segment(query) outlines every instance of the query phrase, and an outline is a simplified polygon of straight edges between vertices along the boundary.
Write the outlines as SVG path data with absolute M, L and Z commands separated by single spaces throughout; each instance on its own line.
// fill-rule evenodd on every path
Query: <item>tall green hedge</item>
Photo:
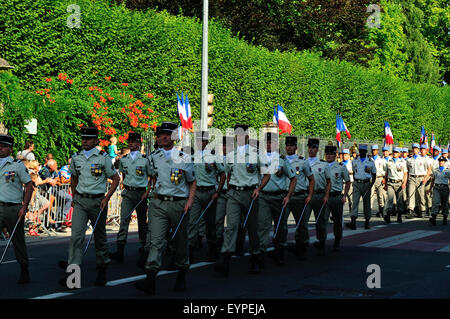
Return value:
M 271 121 L 275 103 L 281 104 L 293 126 L 295 134 L 335 136 L 335 113 L 341 112 L 353 136 L 364 139 L 380 138 L 384 132 L 383 120 L 389 120 L 395 140 L 415 141 L 419 139 L 421 125 L 435 134 L 439 142 L 446 144 L 450 133 L 448 112 L 450 103 L 450 91 L 448 87 L 440 88 L 430 85 L 416 85 L 394 79 L 383 73 L 372 72 L 346 62 L 325 61 L 315 54 L 270 52 L 262 47 L 255 47 L 231 36 L 231 32 L 211 20 L 209 44 L 209 91 L 215 94 L 214 126 L 221 128 L 231 127 L 237 122 L 245 122 L 255 127 L 261 127 L 264 122 Z M 66 27 L 68 5 L 75 2 L 71 0 L 0 0 L 0 40 L 1 56 L 15 66 L 14 74 L 19 77 L 22 85 L 29 90 L 35 90 L 44 77 L 55 76 L 61 72 L 86 86 L 93 85 L 99 76 L 112 76 L 112 81 L 132 83 L 131 90 L 137 92 L 151 91 L 155 96 L 152 107 L 164 119 L 176 120 L 176 91 L 183 91 L 189 94 L 194 120 L 200 117 L 201 60 L 202 26 L 199 20 L 151 11 L 133 12 L 104 0 L 93 1 L 83 0 L 76 1 L 81 8 L 81 29 Z

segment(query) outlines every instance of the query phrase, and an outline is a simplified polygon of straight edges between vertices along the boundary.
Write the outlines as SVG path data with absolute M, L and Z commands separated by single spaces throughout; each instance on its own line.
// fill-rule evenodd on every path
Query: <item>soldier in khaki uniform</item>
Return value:
M 219 197 L 217 201 L 216 212 L 216 236 L 218 244 L 218 251 L 220 251 L 223 243 L 224 226 L 226 213 L 226 205 L 228 198 L 227 189 L 227 183 L 224 183 Z M 230 139 L 223 135 L 223 142 L 222 146 L 223 152 L 223 157 L 224 171 L 226 176 L 229 173 L 226 170 L 226 165 L 225 167 L 226 159 L 226 154 L 232 151 L 233 143 Z
M 98 139 L 98 131 L 97 127 L 81 127 L 82 146 L 83 150 L 73 155 L 69 169 L 71 176 L 71 188 L 74 200 L 73 201 L 72 230 L 69 250 L 68 265 L 72 264 L 81 265 L 83 256 L 83 245 L 85 237 L 86 226 L 89 219 L 93 226 L 99 218 L 94 231 L 97 271 L 97 277 L 94 285 L 98 286 L 102 286 L 106 284 L 106 267 L 111 262 L 107 248 L 106 225 L 108 202 L 115 191 L 119 183 L 119 177 L 108 154 L 97 149 Z M 107 178 L 112 178 L 112 184 L 107 194 L 105 195 L 107 188 Z M 66 286 L 66 279 L 62 279 L 59 283 Z
M 295 173 L 297 178 L 296 187 L 286 210 L 292 212 L 297 225 L 303 211 L 302 221 L 306 212 L 309 216 L 311 212 L 311 207 L 309 204 L 313 195 L 315 183 L 313 174 L 308 160 L 303 157 L 296 154 L 297 150 L 297 142 L 298 140 L 296 136 L 287 136 L 285 142 L 287 155 L 285 159 L 289 162 Z M 297 229 L 295 236 L 295 247 L 288 246 L 288 250 L 295 255 L 296 255 L 299 260 L 305 260 L 307 249 L 309 245 L 309 239 L 305 238 L 304 234 L 308 232 L 307 224 L 301 223 Z M 285 220 L 282 222 L 287 225 L 287 222 L 289 214 L 285 214 Z M 305 211 L 309 209 L 309 213 Z M 306 230 L 304 228 L 306 224 Z
M 355 230 L 356 228 L 356 220 L 358 216 L 358 211 L 360 198 L 363 196 L 363 204 L 365 220 L 365 229 L 369 229 L 369 223 L 371 216 L 371 199 L 370 201 L 371 188 L 375 181 L 376 177 L 376 168 L 374 162 L 370 160 L 366 157 L 367 153 L 367 145 L 361 143 L 359 146 L 360 157 L 352 161 L 352 166 L 354 174 L 353 191 L 352 200 L 353 198 L 353 207 L 351 213 L 351 222 L 345 224 L 346 227 Z M 372 183 L 370 182 L 372 177 Z
M 264 268 L 264 256 L 270 241 L 269 233 L 274 221 L 275 233 L 278 222 L 280 221 L 279 228 L 276 237 L 273 238 L 274 250 L 273 254 L 269 254 L 275 261 L 279 265 L 284 264 L 284 251 L 287 244 L 287 222 L 284 216 L 289 214 L 287 205 L 295 189 L 297 180 L 296 175 L 290 164 L 283 155 L 279 155 L 278 136 L 271 133 L 266 133 L 266 154 L 270 177 L 269 181 L 262 191 L 259 197 L 259 210 L 258 214 L 259 230 L 259 235 L 261 243 L 261 254 L 260 267 Z M 289 187 L 286 195 L 287 183 L 289 179 Z M 282 217 L 280 213 L 285 206 Z M 286 222 L 281 222 L 284 219 Z
M 425 185 L 428 179 L 431 174 L 431 166 L 428 165 L 426 159 L 419 155 L 419 144 L 415 143 L 412 144 L 413 152 L 413 156 L 407 160 L 408 175 L 408 194 L 409 198 L 408 207 L 408 214 L 405 218 L 414 218 L 413 214 L 416 202 L 416 196 L 418 196 L 419 202 L 419 212 L 418 217 L 422 217 L 422 215 L 425 211 Z
M 13 149 L 14 139 L 11 135 L 1 135 L 0 136 L 0 230 L 5 227 L 11 236 L 18 219 L 20 220 L 18 224 L 15 232 L 11 240 L 13 244 L 16 259 L 22 269 L 17 283 L 22 284 L 29 283 L 30 279 L 28 267 L 28 258 L 25 240 L 24 229 L 24 220 L 31 197 L 32 193 L 32 182 L 27 170 L 23 163 L 19 160 L 15 160 L 11 156 Z M 24 193 L 23 184 L 26 187 Z
M 385 209 L 385 214 L 384 218 L 386 223 L 390 223 L 390 216 L 393 210 L 393 206 L 397 203 L 398 204 L 402 199 L 402 190 L 406 189 L 408 173 L 406 162 L 401 160 L 400 158 L 401 148 L 395 147 L 393 151 L 394 157 L 388 161 L 386 165 L 385 186 L 388 196 Z M 399 209 L 397 212 L 397 222 L 402 222 L 401 212 Z
M 225 276 L 228 276 L 231 256 L 236 249 L 236 243 L 238 235 L 238 229 L 241 222 L 244 223 L 247 215 L 249 216 L 246 225 L 248 231 L 250 247 L 250 273 L 256 274 L 260 272 L 259 264 L 261 259 L 260 248 L 260 239 L 258 235 L 258 199 L 260 191 L 264 188 L 270 178 L 271 175 L 263 172 L 258 151 L 254 146 L 249 145 L 248 126 L 241 124 L 235 126 L 235 133 L 237 136 L 237 147 L 234 152 L 227 154 L 226 170 L 228 171 L 228 199 L 226 209 L 227 226 L 224 236 L 224 241 L 221 252 L 220 259 L 214 266 L 214 271 L 218 272 Z M 259 178 L 260 169 L 264 174 L 261 183 Z M 251 209 L 249 215 L 248 214 L 251 205 Z M 253 199 L 253 206 L 251 203 Z
M 305 246 L 309 245 L 308 223 L 311 215 L 311 210 L 313 210 L 316 222 L 316 234 L 317 240 L 314 244 L 314 246 L 317 250 L 317 255 L 322 256 L 325 254 L 325 243 L 327 235 L 326 226 L 328 218 L 326 215 L 326 207 L 329 197 L 331 186 L 330 177 L 327 163 L 323 160 L 319 160 L 317 156 L 319 149 L 319 139 L 308 139 L 308 151 L 309 155 L 308 160 L 309 164 L 314 175 L 314 193 L 310 202 L 311 209 L 307 208 L 301 221 L 300 240 Z
M 188 255 L 188 235 L 187 230 L 189 217 L 188 215 L 193 203 L 196 189 L 196 181 L 194 175 L 194 170 L 190 155 L 184 153 L 174 148 L 174 142 L 177 138 L 177 124 L 170 122 L 162 122 L 161 127 L 161 135 L 159 141 L 162 148 L 151 155 L 152 171 L 156 178 L 155 190 L 151 208 L 150 239 L 150 251 L 146 264 L 146 279 L 136 282 L 134 287 L 151 295 L 155 294 L 155 279 L 157 274 L 162 268 L 162 254 L 168 231 L 171 227 L 175 235 L 174 242 L 176 259 L 175 264 L 178 270 L 174 291 L 184 291 L 186 287 L 186 273 L 189 268 Z
M 353 182 L 354 180 L 353 175 L 354 175 L 352 167 L 352 163 L 350 159 L 350 153 L 349 149 L 344 149 L 343 152 L 343 159 L 344 159 L 342 163 L 346 168 L 349 174 L 350 180 L 350 184 L 346 199 L 348 203 L 350 213 L 352 210 L 352 196 L 351 196 L 353 192 Z
M 425 209 L 426 207 L 425 214 L 426 216 L 430 216 L 432 207 L 432 193 L 431 182 L 431 178 L 429 178 L 426 183 L 425 186 L 424 190 L 425 194 Z M 425 159 L 427 164 L 431 171 L 432 172 L 435 167 L 438 167 L 438 163 L 434 161 L 433 157 L 431 157 L 427 155 L 428 147 L 426 144 L 422 144 L 420 150 L 420 155 Z M 431 192 L 427 191 L 431 190 Z
M 439 211 L 439 207 L 441 207 L 443 216 L 443 225 L 447 225 L 449 195 L 450 168 L 445 165 L 448 163 L 448 160 L 442 156 L 438 159 L 439 167 L 433 169 L 433 172 L 431 186 L 429 193 L 433 188 L 433 204 L 432 215 L 429 220 L 432 225 L 436 225 L 436 218 Z
M 371 159 L 374 163 L 377 170 L 375 183 L 372 188 L 372 192 L 376 193 L 378 205 L 379 210 L 375 217 L 383 217 L 383 213 L 386 197 L 386 193 L 384 189 L 384 184 L 383 184 L 385 173 L 385 166 L 386 162 L 389 158 L 386 159 L 378 155 L 378 145 L 372 145 L 372 155 Z M 385 147 L 383 147 L 383 152 L 385 152 Z
M 329 145 L 325 147 L 326 159 L 330 176 L 331 188 L 327 208 L 325 206 L 327 221 L 331 211 L 333 223 L 334 240 L 333 251 L 338 251 L 340 248 L 340 242 L 342 238 L 343 229 L 343 206 L 345 203 L 351 185 L 350 178 L 348 171 L 344 164 L 336 162 L 336 155 L 337 147 Z M 345 188 L 342 186 L 345 181 Z
M 224 164 L 217 161 L 215 154 L 212 154 L 210 150 L 205 150 L 208 143 L 208 132 L 199 132 L 196 136 L 196 144 L 200 149 L 195 152 L 194 163 L 194 169 L 197 182 L 197 187 L 191 211 L 189 215 L 189 225 L 188 229 L 190 265 L 193 261 L 195 245 L 199 232 L 200 221 L 197 223 L 203 210 L 212 202 L 212 203 L 202 217 L 205 221 L 206 231 L 206 237 L 208 245 L 207 257 L 209 261 L 216 261 L 218 254 L 218 248 L 216 234 L 216 211 L 217 201 L 222 191 L 225 180 Z M 220 178 L 219 182 L 216 180 Z
M 130 153 L 120 159 L 119 170 L 123 177 L 124 190 L 122 191 L 121 216 L 120 227 L 117 236 L 117 252 L 110 255 L 111 259 L 116 260 L 120 263 L 123 263 L 124 257 L 124 248 L 127 240 L 129 223 L 131 219 L 131 214 L 134 209 L 136 210 L 138 222 L 138 229 L 139 241 L 142 246 L 141 251 L 143 251 L 146 243 L 146 238 L 148 229 L 147 222 L 147 199 L 151 186 L 151 173 L 150 162 L 146 155 L 141 154 L 140 150 L 142 143 L 140 133 L 129 132 L 128 145 L 130 149 Z

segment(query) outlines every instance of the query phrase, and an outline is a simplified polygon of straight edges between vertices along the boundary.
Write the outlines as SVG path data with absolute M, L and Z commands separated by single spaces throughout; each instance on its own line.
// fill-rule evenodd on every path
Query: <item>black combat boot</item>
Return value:
M 148 258 L 149 252 L 148 250 L 144 250 L 142 254 L 140 254 L 138 260 L 136 262 L 136 266 L 144 270 L 145 268 L 146 263 Z
M 307 259 L 307 250 L 309 245 L 307 244 L 300 244 L 299 247 L 299 253 L 297 257 L 297 260 L 303 261 Z
M 146 279 L 141 280 L 136 282 L 134 285 L 136 289 L 143 291 L 148 294 L 151 295 L 155 295 L 155 280 L 157 272 L 155 270 L 151 270 L 146 272 Z
M 353 230 L 356 230 L 356 218 L 355 216 L 351 216 L 351 222 L 349 223 L 345 223 L 345 225 L 348 229 L 349 228 Z
M 447 225 L 447 217 L 449 216 L 445 215 L 443 217 L 443 224 L 441 225 Z
M 214 265 L 214 271 L 219 273 L 226 277 L 228 276 L 229 272 L 229 266 L 231 257 L 231 253 L 227 252 L 220 254 L 219 262 L 218 260 Z
M 288 251 L 293 254 L 293 255 L 298 256 L 300 251 L 300 245 L 296 243 L 294 244 L 296 245 L 288 244 Z
M 189 246 L 189 263 L 191 266 L 194 262 L 194 248 L 195 250 L 194 246 Z
M 318 255 L 316 256 L 324 256 L 325 254 L 325 241 L 319 241 L 321 242 L 316 242 L 315 241 L 314 246 L 317 250 L 316 254 Z
M 430 219 L 429 217 L 429 221 L 434 227 L 436 224 L 436 219 L 437 215 L 433 214 L 432 214 Z
M 384 218 L 385 222 L 389 224 L 391 222 L 390 219 L 391 211 L 389 210 L 383 218 Z
M 336 252 L 340 250 L 340 239 L 335 238 L 333 247 L 333 251 Z
M 379 207 L 379 211 L 376 215 L 376 217 L 382 217 L 385 215 L 383 213 L 384 207 Z
M 397 214 L 397 223 L 402 223 L 402 216 L 401 211 L 398 211 Z
M 117 250 L 115 253 L 111 253 L 110 256 L 111 259 L 116 261 L 120 264 L 123 264 L 124 262 L 124 250 L 125 244 L 123 243 L 117 243 Z
M 186 274 L 187 270 L 185 269 L 180 269 L 178 272 L 175 285 L 174 287 L 174 291 L 185 291 L 186 289 Z
M 210 245 L 209 247 L 208 245 L 207 257 L 207 261 L 209 262 L 213 262 L 217 261 L 219 253 L 219 251 L 217 245 Z
M 276 264 L 279 266 L 284 265 L 285 261 L 284 260 L 284 253 L 285 249 L 284 247 L 280 247 L 278 250 L 277 258 L 276 260 Z
M 259 274 L 260 272 L 260 254 L 252 254 L 250 258 L 250 266 L 249 273 L 252 274 Z
M 21 271 L 19 280 L 16 282 L 19 284 L 26 284 L 30 282 L 30 277 L 28 269 L 28 265 L 26 264 L 22 264 L 21 267 Z
M 412 219 L 414 218 L 414 214 L 413 210 L 409 209 L 408 210 L 408 214 L 406 216 L 407 219 Z
M 419 218 L 423 218 L 424 216 L 424 212 L 420 211 L 417 213 L 417 217 Z
M 106 277 L 106 265 L 98 265 L 97 268 L 97 275 L 96 279 L 94 283 L 94 286 L 105 286 L 106 282 L 107 282 Z
M 426 215 L 427 217 L 431 215 L 430 214 L 431 209 L 430 208 L 426 208 Z
M 369 222 L 369 221 L 367 218 L 365 221 L 364 228 L 366 229 L 370 229 Z
M 257 262 L 260 268 L 260 269 L 264 269 L 265 267 L 265 257 L 266 253 L 265 252 L 261 252 L 258 256 Z

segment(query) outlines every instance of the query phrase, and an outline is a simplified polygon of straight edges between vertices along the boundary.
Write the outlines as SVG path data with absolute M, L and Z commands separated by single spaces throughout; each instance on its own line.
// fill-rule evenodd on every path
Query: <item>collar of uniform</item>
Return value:
M 445 166 L 440 166 L 439 169 L 441 172 L 445 169 Z
M 437 160 L 439 158 L 439 154 L 438 156 L 433 157 L 434 160 Z
M 371 157 L 375 160 L 379 159 L 378 158 L 378 155 L 376 155 Z
M 298 155 L 294 154 L 292 155 L 287 155 L 286 158 L 290 161 L 294 160 L 297 156 Z
M 244 153 L 249 150 L 249 144 L 246 144 L 242 146 L 237 146 L 237 148 L 238 152 L 242 154 L 243 153 Z
M 360 159 L 361 163 L 365 163 L 364 162 L 367 158 L 368 157 L 362 158 L 360 156 L 359 161 Z
M 390 157 L 385 157 L 383 158 L 387 161 L 389 161 Z
M 350 161 L 346 160 L 343 160 L 342 164 L 343 163 L 345 165 Z
M 336 163 L 338 162 L 334 161 L 333 162 L 329 162 L 327 163 L 329 167 L 331 167 Z
M 400 158 L 392 158 L 393 162 L 396 163 L 399 159 Z
M 0 159 L 0 168 L 2 168 L 6 163 L 10 163 L 13 162 L 13 158 L 10 156 L 7 157 L 3 159 Z M 2 160 L 4 161 L 2 164 Z
M 308 160 L 310 164 L 311 165 L 312 165 L 317 162 L 319 161 L 318 157 L 309 157 Z
M 87 151 L 83 149 L 83 154 L 87 159 L 93 155 L 97 155 L 101 152 L 95 147 L 94 148 L 88 151 Z
M 131 152 L 129 153 L 131 158 L 134 160 L 140 157 L 138 156 L 141 155 L 140 151 L 135 151 L 133 152 Z M 133 158 L 133 153 L 134 153 L 134 157 Z
M 413 155 L 412 157 L 413 159 L 417 159 L 419 155 Z

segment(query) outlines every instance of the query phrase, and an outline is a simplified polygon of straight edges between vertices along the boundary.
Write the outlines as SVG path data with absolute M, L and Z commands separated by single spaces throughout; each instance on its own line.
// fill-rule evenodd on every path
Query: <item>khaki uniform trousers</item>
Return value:
M 152 199 L 151 209 L 152 208 L 151 217 L 152 221 L 149 225 L 150 229 L 150 250 L 146 264 L 146 270 L 150 270 L 158 272 L 162 267 L 162 254 L 165 247 L 167 238 L 170 228 L 175 232 L 184 213 L 184 207 L 187 201 L 187 199 L 170 201 L 171 200 L 163 200 L 159 199 Z M 188 234 L 189 212 L 184 217 L 173 240 L 175 252 L 175 266 L 180 270 L 185 270 L 189 269 L 188 256 Z M 171 241 L 171 235 L 168 240 Z
M 120 225 L 117 237 L 117 242 L 121 244 L 125 245 L 127 240 L 129 224 L 131 220 L 131 215 L 132 211 L 140 201 L 142 196 L 145 192 L 145 190 L 139 191 L 135 191 L 125 190 L 122 192 L 121 213 Z M 138 224 L 138 228 L 139 242 L 144 246 L 145 246 L 148 228 L 147 223 L 147 201 L 143 200 L 136 209 Z
M 369 221 L 371 217 L 371 197 L 370 199 L 371 193 L 371 185 L 370 181 L 365 182 L 361 182 L 353 181 L 353 193 L 352 197 L 353 205 L 351 213 L 351 216 L 358 217 L 358 211 L 360 199 L 363 195 L 363 206 L 364 216 L 367 221 Z
M 72 217 L 72 226 L 69 250 L 68 264 L 74 264 L 81 265 L 83 256 L 86 226 L 89 219 L 93 228 L 95 225 L 94 235 L 96 259 L 96 265 L 101 266 L 111 263 L 107 248 L 106 224 L 107 214 L 107 207 L 100 213 L 100 205 L 104 197 L 96 198 L 85 198 L 75 194 L 74 201 L 74 205 Z M 97 224 L 95 224 L 98 218 Z
M 16 257 L 17 262 L 21 265 L 28 265 L 28 258 L 25 239 L 24 226 L 24 218 L 22 218 L 18 224 L 14 235 L 11 240 L 14 248 L 14 252 Z M 5 226 L 10 236 L 11 236 L 18 219 L 18 214 L 23 204 L 15 204 L 17 205 L 5 206 L 0 206 L 0 232 Z
M 236 244 L 238 236 L 239 226 L 243 224 L 248 214 L 248 218 L 246 226 L 248 230 L 249 242 L 250 248 L 249 253 L 255 255 L 260 253 L 260 239 L 258 235 L 258 198 L 254 202 L 249 215 L 248 212 L 252 200 L 252 196 L 254 189 L 244 190 L 239 190 L 231 189 L 227 191 L 228 197 L 226 208 L 227 227 L 224 233 L 224 244 L 223 242 L 221 253 L 234 253 L 236 250 Z
M 270 244 L 270 231 L 272 227 L 272 221 L 274 225 L 274 234 L 279 221 L 280 216 L 282 209 L 283 200 L 285 196 L 284 194 L 274 195 L 267 193 L 261 193 L 259 199 L 259 212 L 258 219 L 259 227 L 258 231 L 260 240 L 261 250 L 264 253 Z M 287 219 L 283 218 L 284 214 L 288 215 L 287 209 L 285 207 L 282 218 L 280 221 L 279 228 L 276 236 L 273 240 L 273 243 L 276 248 L 287 246 Z

